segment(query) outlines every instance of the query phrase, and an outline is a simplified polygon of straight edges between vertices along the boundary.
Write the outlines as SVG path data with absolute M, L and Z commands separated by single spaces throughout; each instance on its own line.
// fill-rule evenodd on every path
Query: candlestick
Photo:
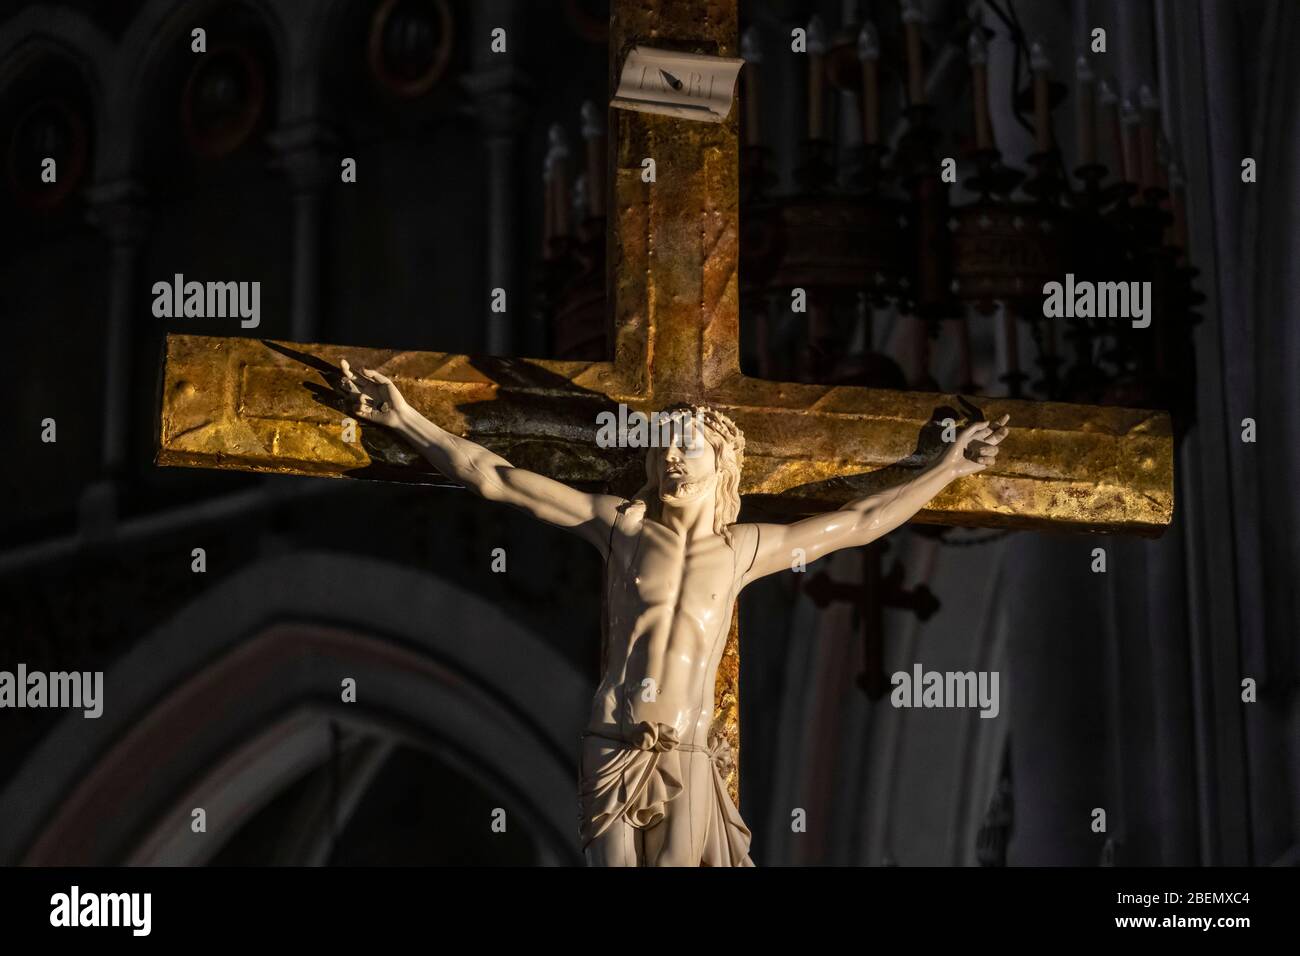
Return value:
M 554 237 L 560 237 L 569 235 L 569 222 L 570 206 L 568 196 L 567 165 L 569 154 L 568 142 L 563 127 L 556 123 L 551 126 L 548 132 L 550 146 L 547 158 L 547 173 L 548 190 L 551 194 L 551 208 Z
M 581 224 L 590 213 L 589 206 L 588 185 L 589 181 L 588 173 L 584 171 L 577 176 L 574 180 L 571 199 L 572 207 L 572 215 L 575 221 Z
M 1041 40 L 1035 40 L 1031 46 L 1030 54 L 1031 68 L 1034 74 L 1034 97 L 1036 148 L 1040 153 L 1050 151 L 1052 141 L 1050 121 L 1049 76 L 1050 61 L 1046 54 L 1045 48 Z
M 974 115 L 977 149 L 986 150 L 992 148 L 992 139 L 987 90 L 987 41 L 982 26 L 976 24 L 968 37 L 967 48 L 968 58 L 972 71 L 972 85 L 974 108 Z
M 923 21 L 923 14 L 917 0 L 902 0 L 902 19 L 905 31 L 908 69 L 908 85 L 909 103 L 914 106 L 925 104 L 926 99 L 920 27 Z
M 581 108 L 581 132 L 586 144 L 587 212 L 591 217 L 599 217 L 605 215 L 605 171 L 607 162 L 605 129 L 601 112 L 592 101 L 585 101 Z
M 1094 75 L 1087 56 L 1081 54 L 1076 60 L 1076 138 L 1080 166 L 1092 165 L 1096 161 L 1095 127 L 1096 122 L 1095 111 Z
M 880 113 L 878 67 L 880 52 L 878 33 L 874 24 L 868 21 L 861 28 L 858 39 L 857 52 L 861 64 L 863 83 L 863 98 L 862 102 L 864 141 L 869 146 L 877 145 L 880 137 Z
M 824 60 L 828 47 L 825 29 L 820 16 L 814 15 L 810 20 L 807 27 L 807 49 L 809 61 L 808 110 L 808 135 L 811 140 L 819 140 L 823 138 L 824 122 L 824 91 L 825 73 Z
M 759 72 L 758 66 L 762 63 L 762 52 L 757 28 L 751 25 L 744 33 L 741 40 L 741 56 L 747 62 L 742 73 L 744 80 L 745 118 L 745 142 L 747 146 L 756 146 L 760 145 Z

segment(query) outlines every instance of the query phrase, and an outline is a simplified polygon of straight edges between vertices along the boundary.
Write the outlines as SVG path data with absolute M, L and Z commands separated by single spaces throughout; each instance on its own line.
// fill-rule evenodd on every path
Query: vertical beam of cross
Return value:
M 615 363 L 621 368 L 645 369 L 645 386 L 659 406 L 677 400 L 695 400 L 739 377 L 739 190 L 738 110 L 734 109 L 722 123 L 695 122 L 644 112 L 612 109 L 610 120 L 614 192 L 608 224 L 611 337 L 615 344 Z M 736 0 L 710 0 L 704 3 L 681 0 L 615 0 L 610 32 L 610 83 L 615 89 L 624 57 L 637 44 L 716 56 L 735 56 L 738 43 Z M 643 181 L 643 160 L 653 159 L 657 176 L 652 184 Z
M 734 108 L 722 123 L 699 122 L 645 112 L 611 109 L 612 195 L 608 220 L 609 313 L 617 367 L 644 370 L 645 380 L 634 383 L 659 408 L 677 401 L 698 401 L 739 378 L 739 110 Z M 617 88 L 624 58 L 636 45 L 714 56 L 737 56 L 739 35 L 737 0 L 710 0 L 704 3 L 673 0 L 614 0 L 609 38 L 610 91 Z M 734 757 L 725 779 L 733 800 L 739 804 L 739 610 L 735 609 L 715 684 L 714 731 L 726 738 Z M 645 182 L 645 160 L 654 161 L 654 182 Z

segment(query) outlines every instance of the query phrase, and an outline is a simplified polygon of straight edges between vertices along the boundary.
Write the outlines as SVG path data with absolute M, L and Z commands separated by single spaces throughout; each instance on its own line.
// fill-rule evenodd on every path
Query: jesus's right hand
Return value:
M 342 360 L 341 367 L 343 375 L 339 387 L 351 410 L 359 419 L 397 429 L 401 427 L 410 407 L 395 384 L 386 376 L 369 369 L 362 369 L 361 375 L 357 375 L 346 360 Z

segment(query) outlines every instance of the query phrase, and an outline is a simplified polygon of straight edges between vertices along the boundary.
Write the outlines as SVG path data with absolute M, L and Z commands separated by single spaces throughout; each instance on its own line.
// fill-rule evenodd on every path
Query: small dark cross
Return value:
M 929 619 L 940 606 L 940 602 L 925 584 L 919 584 L 910 590 L 903 587 L 903 565 L 896 558 L 886 575 L 881 570 L 888 542 L 879 541 L 860 549 L 864 569 L 861 583 L 835 582 L 823 571 L 810 578 L 802 588 L 817 608 L 825 608 L 833 601 L 846 601 L 852 605 L 862 635 L 864 651 L 864 669 L 856 681 L 872 702 L 884 696 L 887 685 L 884 669 L 883 650 L 884 629 L 883 610 L 888 607 L 910 610 L 923 622 Z

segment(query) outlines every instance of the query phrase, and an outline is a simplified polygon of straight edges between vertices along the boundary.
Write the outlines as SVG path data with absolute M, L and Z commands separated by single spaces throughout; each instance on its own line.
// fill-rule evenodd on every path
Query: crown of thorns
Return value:
M 674 416 L 686 412 L 694 419 L 702 423 L 722 437 L 733 450 L 739 464 L 742 460 L 745 447 L 745 440 L 742 430 L 724 413 L 708 405 L 695 405 L 687 403 L 678 403 L 663 410 L 663 415 Z

